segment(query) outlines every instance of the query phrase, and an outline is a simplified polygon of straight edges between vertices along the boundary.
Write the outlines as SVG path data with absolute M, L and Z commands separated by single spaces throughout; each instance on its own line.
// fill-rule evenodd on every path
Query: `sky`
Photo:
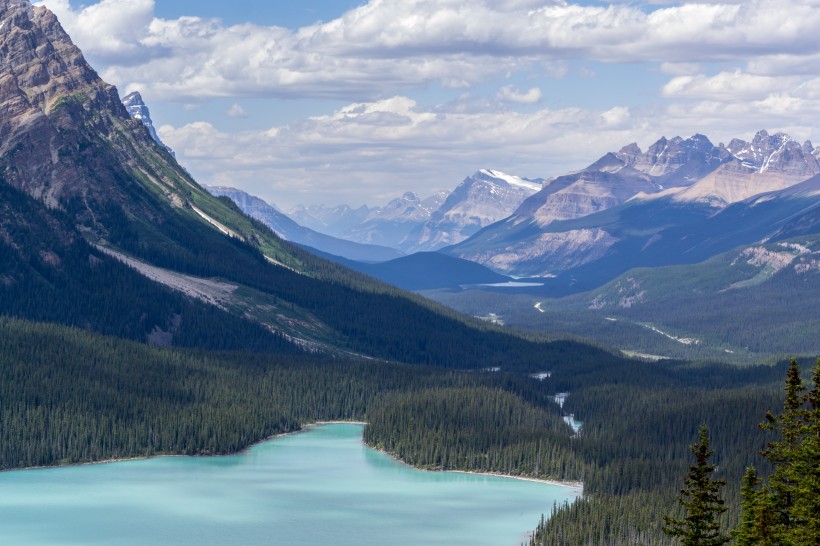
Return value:
M 528 178 L 547 178 L 585 167 L 604 154 L 635 141 L 644 149 L 662 136 L 705 134 L 716 144 L 738 138 L 750 141 L 758 130 L 784 131 L 797 140 L 820 139 L 820 0 L 608 0 L 303 0 L 294 3 L 263 0 L 43 0 L 33 3 L 50 8 L 99 74 L 125 94 L 140 90 L 163 141 L 174 149 L 180 162 L 200 183 L 238 187 L 287 210 L 299 204 L 381 205 L 409 190 L 423 198 L 441 189 L 451 189 L 478 169 L 489 168 Z

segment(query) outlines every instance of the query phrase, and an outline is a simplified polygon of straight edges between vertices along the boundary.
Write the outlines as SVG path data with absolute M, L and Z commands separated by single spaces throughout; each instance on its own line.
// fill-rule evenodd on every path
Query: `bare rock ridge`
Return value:
M 175 157 L 175 152 L 161 140 L 157 133 L 151 117 L 149 108 L 145 103 L 140 93 L 137 90 L 124 97 L 122 102 L 131 117 L 141 122 L 145 126 L 153 140 L 165 148 L 171 155 Z
M 434 250 L 461 242 L 481 229 L 510 215 L 518 208 L 525 199 L 540 190 L 543 180 L 527 180 L 498 171 L 483 169 L 464 179 L 447 197 L 440 207 L 431 214 L 429 220 L 409 233 L 401 243 L 401 247 L 408 252 L 427 250 Z
M 620 214 L 630 214 L 631 233 L 659 231 L 637 247 L 659 252 L 662 227 L 650 228 L 651 224 L 665 218 L 681 213 L 704 220 L 730 207 L 761 195 L 786 196 L 787 190 L 820 173 L 820 151 L 809 142 L 801 144 L 782 133 L 772 134 L 760 130 L 750 143 L 736 138 L 727 145 L 715 145 L 705 136 L 696 134 L 688 138 L 661 138 L 644 151 L 633 142 L 616 153 L 608 153 L 585 169 L 552 179 L 537 193 L 528 198 L 509 218 L 491 225 L 459 244 L 443 250 L 449 254 L 485 265 L 505 274 L 547 276 L 597 263 L 625 245 L 637 245 L 620 219 Z M 619 212 L 607 217 L 592 216 L 616 207 Z M 757 226 L 748 233 L 763 233 L 763 227 Z M 805 188 L 799 195 L 806 198 L 811 192 Z M 732 238 L 721 234 L 714 241 Z M 723 232 L 732 227 L 722 224 Z M 641 213 L 653 216 L 640 219 Z M 642 208 L 633 204 L 647 202 Z
M 59 159 L 68 149 L 80 146 L 79 138 L 72 142 L 61 134 L 61 130 L 73 123 L 77 108 L 114 112 L 127 117 L 114 87 L 104 83 L 85 61 L 80 50 L 73 45 L 53 14 L 43 7 L 34 8 L 26 0 L 1 0 L 0 5 L 0 56 L 3 60 L 0 78 L 0 165 L 6 181 L 43 200 L 51 206 L 57 206 L 69 199 L 92 189 L 89 184 L 70 184 L 68 180 L 84 179 L 90 175 Z M 113 120 L 100 118 L 94 129 L 104 135 L 110 133 Z
M 0 177 L 13 186 L 42 201 L 50 207 L 70 210 L 81 229 L 103 240 L 124 213 L 157 224 L 168 215 L 163 206 L 186 209 L 196 221 L 213 225 L 208 212 L 195 213 L 194 201 L 208 194 L 193 181 L 164 147 L 157 144 L 142 123 L 131 118 L 115 87 L 104 82 L 88 63 L 63 29 L 54 14 L 44 7 L 33 7 L 28 0 L 0 0 Z M 200 201 L 199 210 L 207 207 Z

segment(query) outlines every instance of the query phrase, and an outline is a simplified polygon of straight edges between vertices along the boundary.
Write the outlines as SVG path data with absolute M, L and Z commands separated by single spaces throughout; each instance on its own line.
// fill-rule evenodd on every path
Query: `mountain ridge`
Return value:
M 441 252 L 475 261 L 504 274 L 520 276 L 551 276 L 564 274 L 568 279 L 577 277 L 576 270 L 584 276 L 596 268 L 607 269 L 617 262 L 612 253 L 625 245 L 638 245 L 630 253 L 631 259 L 612 270 L 623 271 L 625 267 L 652 264 L 639 258 L 643 249 L 657 249 L 671 241 L 671 236 L 686 237 L 685 225 L 692 226 L 728 209 L 733 209 L 722 217 L 728 218 L 740 208 L 731 208 L 760 195 L 786 190 L 820 172 L 819 151 L 808 141 L 801 145 L 783 133 L 771 135 L 762 129 L 750 143 L 735 138 L 729 146 L 713 145 L 705 135 L 696 134 L 689 138 L 659 139 L 644 152 L 634 142 L 615 153 L 608 153 L 585 169 L 550 180 L 541 191 L 529 198 L 508 218 L 485 228 L 466 240 Z M 611 209 L 616 216 L 621 210 L 630 217 L 628 226 L 617 227 L 619 220 L 605 212 Z M 669 231 L 663 241 L 661 231 L 672 227 L 675 221 L 683 221 L 677 232 Z M 738 237 L 738 244 L 754 242 L 748 238 Z M 721 252 L 729 249 L 716 245 L 715 250 Z M 722 229 L 733 229 L 729 224 L 722 224 Z M 762 237 L 768 234 L 755 227 Z M 642 239 L 641 231 L 651 233 Z M 640 211 L 648 215 L 642 221 Z

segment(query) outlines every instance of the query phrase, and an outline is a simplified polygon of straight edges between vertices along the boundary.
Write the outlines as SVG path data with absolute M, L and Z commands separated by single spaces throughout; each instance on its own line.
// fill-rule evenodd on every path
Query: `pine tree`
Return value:
M 801 546 L 815 546 L 820 544 L 820 360 L 819 358 L 812 375 L 813 388 L 804 397 L 807 406 L 803 410 L 799 442 L 796 447 L 793 464 L 794 476 L 796 481 L 791 518 L 793 522 L 792 528 L 786 535 L 789 543 Z
M 679 492 L 678 501 L 685 511 L 684 519 L 675 519 L 669 516 L 664 517 L 665 524 L 664 531 L 667 535 L 681 538 L 683 546 L 718 546 L 728 543 L 729 538 L 720 532 L 719 516 L 727 510 L 719 493 L 721 487 L 725 485 L 726 481 L 713 479 L 711 475 L 716 469 L 716 465 L 710 463 L 709 459 L 714 453 L 710 448 L 707 426 L 701 425 L 699 433 L 699 442 L 691 446 L 690 450 L 695 457 L 695 464 L 689 466 L 689 472 L 684 481 L 686 487 Z
M 758 489 L 761 481 L 754 466 L 748 468 L 742 480 L 741 494 L 742 502 L 741 508 L 742 512 L 738 528 L 731 533 L 735 546 L 772 546 L 778 543 L 773 538 L 773 523 L 774 512 L 771 506 L 771 498 L 766 487 Z
M 758 546 L 778 545 L 801 546 L 815 546 L 820 544 L 820 359 L 812 375 L 813 389 L 806 393 L 796 361 L 792 359 L 787 373 L 783 413 L 775 416 L 769 411 L 761 428 L 774 431 L 780 435 L 779 440 L 769 442 L 762 455 L 771 461 L 776 469 L 764 487 L 757 491 L 758 480 L 747 472 L 743 486 L 743 510 L 740 526 L 733 534 L 739 546 L 753 545 Z

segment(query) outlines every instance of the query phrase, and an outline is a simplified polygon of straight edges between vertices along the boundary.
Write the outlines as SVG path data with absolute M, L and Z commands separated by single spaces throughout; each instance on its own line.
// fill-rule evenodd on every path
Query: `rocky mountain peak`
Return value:
M 116 89 L 102 81 L 85 60 L 81 52 L 71 41 L 52 12 L 43 7 L 35 8 L 26 0 L 6 0 L 5 4 L 0 3 L 0 53 L 3 57 L 0 93 L 7 100 L 15 93 L 29 105 L 47 113 L 57 105 L 58 101 L 67 95 L 83 93 L 85 100 L 109 102 L 117 96 Z M 21 104 L 15 110 L 19 111 Z
M 186 196 L 194 191 L 203 192 L 168 154 L 161 153 L 142 124 L 130 117 L 115 87 L 103 81 L 72 42 L 53 13 L 44 7 L 34 7 L 26 0 L 0 0 L 0 113 L 0 173 L 7 183 L 54 208 L 70 209 L 79 226 L 101 238 L 108 237 L 116 216 L 128 212 L 156 222 L 165 214 L 144 187 L 149 186 L 154 195 L 162 195 L 175 207 L 187 207 Z
M 165 148 L 171 155 L 175 157 L 175 152 L 161 140 L 157 133 L 151 117 L 149 109 L 139 92 L 135 91 L 123 98 L 122 102 L 129 114 L 132 118 L 141 122 L 146 128 L 154 141 Z
M 615 156 L 627 165 L 639 171 L 654 177 L 668 177 L 686 165 L 687 175 L 678 178 L 673 185 L 678 185 L 692 178 L 695 173 L 703 174 L 717 167 L 721 162 L 723 154 L 720 149 L 714 146 L 706 136 L 697 133 L 690 137 L 685 139 L 679 136 L 669 139 L 662 137 L 654 143 L 644 153 L 635 143 L 625 146 Z
M 783 132 L 770 135 L 765 129 L 757 132 L 751 143 L 738 139 L 733 139 L 726 149 L 740 162 L 741 166 L 751 172 L 763 173 L 772 172 L 795 176 L 811 176 L 820 172 L 820 167 L 813 146 L 807 141 L 802 145 Z

